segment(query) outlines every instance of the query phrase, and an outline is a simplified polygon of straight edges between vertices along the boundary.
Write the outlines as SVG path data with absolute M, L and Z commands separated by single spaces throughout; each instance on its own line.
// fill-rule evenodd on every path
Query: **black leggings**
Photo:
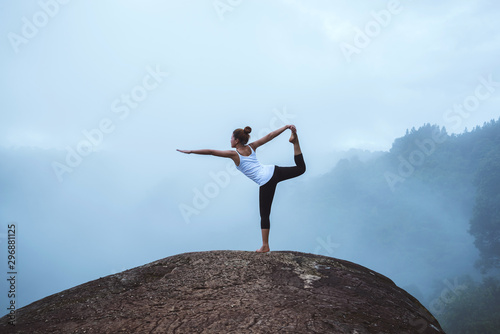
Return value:
M 259 188 L 259 202 L 261 221 L 261 229 L 270 229 L 270 218 L 271 208 L 277 184 L 282 181 L 296 177 L 302 174 L 307 170 L 305 164 L 302 153 L 294 156 L 296 166 L 290 167 L 285 167 L 275 166 L 274 174 L 270 180 Z

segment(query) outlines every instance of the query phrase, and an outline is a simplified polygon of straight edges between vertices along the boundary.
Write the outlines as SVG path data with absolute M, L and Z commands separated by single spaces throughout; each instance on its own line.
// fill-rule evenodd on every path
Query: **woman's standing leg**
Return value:
M 263 243 L 261 248 L 256 251 L 258 252 L 269 252 L 270 249 L 269 246 L 270 216 L 272 203 L 274 196 L 277 183 L 275 181 L 274 175 L 271 180 L 264 185 L 259 188 L 259 206 L 261 219 L 261 223 L 262 241 Z

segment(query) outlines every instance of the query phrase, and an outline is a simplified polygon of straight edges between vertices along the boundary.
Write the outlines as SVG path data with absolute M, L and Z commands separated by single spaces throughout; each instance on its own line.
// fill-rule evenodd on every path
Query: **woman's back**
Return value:
M 243 155 L 236 149 L 240 159 L 240 163 L 236 168 L 260 186 L 268 182 L 271 178 L 274 172 L 274 165 L 262 165 L 258 159 L 255 152 L 249 144 L 244 148 L 250 148 L 251 154 L 247 156 Z

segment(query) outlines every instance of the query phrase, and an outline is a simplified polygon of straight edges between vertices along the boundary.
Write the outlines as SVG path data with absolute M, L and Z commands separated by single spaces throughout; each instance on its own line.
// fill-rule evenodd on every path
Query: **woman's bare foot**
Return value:
M 269 246 L 267 246 L 263 245 L 260 249 L 256 250 L 256 252 L 261 253 L 265 253 L 270 251 L 270 250 Z
M 289 142 L 295 144 L 297 142 L 298 138 L 296 134 L 296 131 L 293 131 L 293 129 L 290 137 Z

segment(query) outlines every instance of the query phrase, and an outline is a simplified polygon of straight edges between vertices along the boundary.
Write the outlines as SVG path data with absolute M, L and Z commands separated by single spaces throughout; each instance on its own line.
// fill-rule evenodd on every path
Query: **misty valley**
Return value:
M 272 238 L 277 248 L 295 250 L 348 260 L 378 271 L 417 298 L 439 321 L 447 333 L 492 333 L 500 326 L 498 317 L 500 293 L 500 121 L 496 120 L 460 134 L 448 134 L 445 128 L 430 124 L 407 130 L 405 136 L 395 139 L 389 152 L 350 151 L 327 173 L 280 185 L 283 189 L 276 195 Z M 19 228 L 20 270 L 24 279 L 18 303 L 20 307 L 41 297 L 110 273 L 110 267 L 131 267 L 159 257 L 202 248 L 246 247 L 253 241 L 246 226 L 234 222 L 234 217 L 243 217 L 253 229 L 257 218 L 244 212 L 254 209 L 251 200 L 237 206 L 229 204 L 224 196 L 234 198 L 238 196 L 238 178 L 225 160 L 215 162 L 220 170 L 206 171 L 209 181 L 218 184 L 217 195 L 202 203 L 197 199 L 199 215 L 189 214 L 189 224 L 179 207 L 181 188 L 192 198 L 191 188 L 164 174 L 161 182 L 149 181 L 150 188 L 146 188 L 144 175 L 153 175 L 148 169 L 129 171 L 129 166 L 108 151 L 95 152 L 61 184 L 54 176 L 51 163 L 61 157 L 61 151 L 32 148 L 0 149 L 3 163 L 0 167 L 2 187 L 8 196 L 1 202 L 1 212 L 16 216 Z M 138 229 L 149 237 L 138 240 L 135 236 Z M 47 277 L 47 281 L 40 282 L 37 277 Z M 232 177 L 221 178 L 225 172 Z

